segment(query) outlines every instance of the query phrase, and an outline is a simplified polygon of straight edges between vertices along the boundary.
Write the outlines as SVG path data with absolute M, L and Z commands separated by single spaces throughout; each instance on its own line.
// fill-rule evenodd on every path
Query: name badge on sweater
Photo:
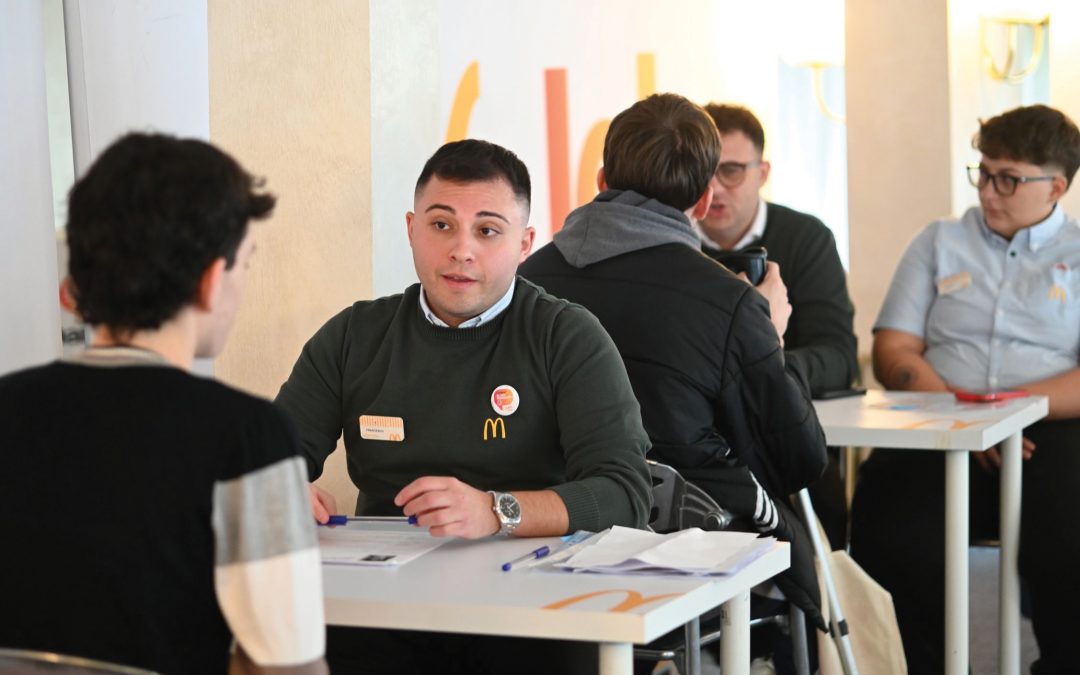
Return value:
M 400 442 L 404 440 L 404 426 L 403 419 L 398 417 L 367 415 L 361 415 L 358 420 L 362 439 Z
M 970 272 L 962 272 L 945 278 L 937 283 L 937 289 L 939 294 L 943 296 L 951 294 L 971 286 L 972 282 L 972 278 Z

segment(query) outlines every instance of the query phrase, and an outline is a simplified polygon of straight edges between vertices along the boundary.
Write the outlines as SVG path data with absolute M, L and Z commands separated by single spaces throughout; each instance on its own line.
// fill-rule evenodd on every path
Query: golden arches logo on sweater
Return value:
M 491 405 L 495 412 L 502 416 L 508 416 L 514 413 L 518 408 L 520 404 L 520 396 L 515 388 L 506 384 L 497 386 L 493 391 L 490 398 Z
M 486 441 L 489 439 L 489 432 L 492 439 L 500 438 L 500 431 L 502 440 L 506 438 L 506 428 L 504 419 L 500 417 L 498 418 L 486 418 L 484 423 L 483 436 L 483 440 Z

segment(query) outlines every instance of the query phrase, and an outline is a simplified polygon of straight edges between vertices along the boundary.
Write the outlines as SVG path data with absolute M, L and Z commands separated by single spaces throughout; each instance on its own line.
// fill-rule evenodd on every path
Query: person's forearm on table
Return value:
M 880 330 L 875 333 L 873 348 L 874 376 L 889 390 L 909 391 L 949 391 L 949 387 L 924 357 L 925 344 L 920 337 L 894 330 Z

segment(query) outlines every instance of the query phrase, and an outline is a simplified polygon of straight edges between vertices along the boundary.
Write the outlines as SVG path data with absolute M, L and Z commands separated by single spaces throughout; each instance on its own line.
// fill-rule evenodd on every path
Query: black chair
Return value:
M 653 531 L 665 533 L 695 527 L 709 531 L 726 530 L 734 520 L 734 515 L 722 508 L 702 489 L 686 480 L 671 466 L 649 460 L 648 464 L 652 478 L 654 506 L 650 518 L 649 526 Z M 684 625 L 683 635 L 670 634 L 634 651 L 634 659 L 644 661 L 673 661 L 680 672 L 686 675 L 700 675 L 700 648 L 719 641 L 722 631 L 716 630 L 701 635 L 699 617 Z M 802 611 L 789 602 L 789 613 L 751 619 L 751 627 L 774 624 L 791 631 L 796 668 L 800 675 L 809 675 L 810 671 L 805 622 Z
M 0 675 L 21 675 L 29 673 L 39 673 L 55 675 L 158 675 L 151 671 L 79 657 L 39 651 L 0 648 Z

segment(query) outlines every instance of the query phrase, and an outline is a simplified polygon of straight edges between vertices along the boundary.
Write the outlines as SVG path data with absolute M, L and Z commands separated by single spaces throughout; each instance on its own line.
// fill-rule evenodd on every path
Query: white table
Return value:
M 600 643 L 600 675 L 632 674 L 632 643 L 647 643 L 723 603 L 724 632 L 720 657 L 728 675 L 749 674 L 749 589 L 790 567 L 789 546 L 782 542 L 732 576 L 704 578 L 657 575 L 603 575 L 534 570 L 501 572 L 500 565 L 545 544 L 556 545 L 558 538 L 512 539 L 491 538 L 477 541 L 453 540 L 398 568 L 323 565 L 326 620 L 330 625 L 589 641 Z M 349 527 L 400 528 L 408 525 L 350 521 Z
M 890 392 L 870 391 L 866 396 L 815 402 L 815 408 L 829 445 L 945 451 L 946 455 L 946 535 L 945 548 L 946 582 L 946 672 L 950 675 L 965 675 L 968 671 L 968 576 L 969 512 L 968 453 L 987 449 L 1002 442 L 1001 500 L 1000 509 L 1001 565 L 1000 569 L 999 660 L 1001 674 L 1020 674 L 1020 619 L 1017 559 L 1019 540 L 1022 466 L 1022 430 L 1048 414 L 1048 399 L 1040 395 L 996 403 L 959 403 L 951 393 Z

